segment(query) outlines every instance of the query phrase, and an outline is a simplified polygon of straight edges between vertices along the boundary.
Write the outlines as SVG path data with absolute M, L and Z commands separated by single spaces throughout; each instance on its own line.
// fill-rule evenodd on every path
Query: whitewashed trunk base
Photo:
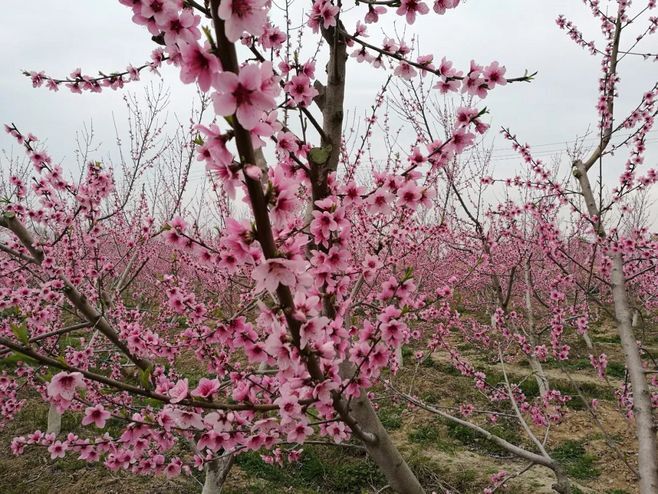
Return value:
M 234 457 L 231 455 L 228 457 L 207 462 L 204 468 L 205 476 L 205 480 L 202 491 L 202 494 L 219 494 L 227 477 L 233 463 Z
M 60 434 L 61 428 L 62 414 L 58 412 L 55 406 L 51 404 L 49 408 L 48 414 L 47 433 L 53 433 L 56 435 Z

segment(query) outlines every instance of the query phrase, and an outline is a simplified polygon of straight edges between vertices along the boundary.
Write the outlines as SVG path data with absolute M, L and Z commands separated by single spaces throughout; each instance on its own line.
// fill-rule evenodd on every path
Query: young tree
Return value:
M 656 1 L 648 1 L 644 7 L 633 12 L 629 1 L 616 1 L 616 10 L 609 14 L 595 1 L 586 1 L 593 15 L 600 20 L 604 46 L 585 40 L 584 36 L 573 23 L 561 16 L 556 22 L 580 46 L 601 57 L 602 74 L 599 83 L 599 100 L 597 104 L 599 139 L 591 153 L 573 161 L 572 168 L 573 176 L 577 181 L 582 202 L 574 202 L 567 191 L 554 182 L 539 160 L 533 159 L 529 147 L 520 145 L 514 136 L 505 130 L 504 134 L 513 144 L 540 179 L 544 188 L 558 195 L 564 203 L 569 205 L 579 221 L 588 225 L 581 234 L 592 252 L 590 264 L 573 263 L 571 267 L 572 272 L 581 270 L 600 281 L 613 307 L 613 312 L 625 357 L 630 388 L 624 393 L 626 403 L 634 419 L 638 442 L 638 467 L 640 492 L 649 493 L 658 491 L 658 464 L 654 410 L 656 393 L 651 391 L 647 371 L 642 355 L 642 345 L 634 331 L 631 301 L 632 280 L 655 270 L 656 245 L 646 229 L 641 228 L 626 234 L 615 225 L 628 213 L 634 193 L 640 192 L 655 183 L 657 178 L 655 169 L 648 169 L 645 175 L 639 175 L 646 147 L 647 134 L 652 128 L 657 110 L 658 82 L 640 97 L 637 106 L 627 117 L 619 118 L 615 112 L 615 101 L 618 96 L 621 61 L 627 57 L 640 56 L 646 59 L 654 58 L 655 54 L 634 52 L 641 42 L 658 30 L 658 18 L 651 16 L 626 49 L 622 44 L 623 34 L 639 21 L 647 11 L 656 7 Z M 630 148 L 624 172 L 619 178 L 619 184 L 610 191 L 605 189 L 602 177 L 604 162 L 610 162 L 615 153 L 621 153 L 624 147 Z M 594 171 L 597 166 L 599 170 L 597 187 L 593 186 Z M 622 129 L 630 134 L 618 138 Z M 587 290 L 589 298 L 596 298 L 595 294 Z

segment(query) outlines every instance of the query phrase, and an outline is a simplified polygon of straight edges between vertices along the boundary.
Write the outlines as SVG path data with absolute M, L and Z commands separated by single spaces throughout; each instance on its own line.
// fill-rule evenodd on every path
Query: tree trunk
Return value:
M 204 468 L 205 476 L 205 480 L 202 491 L 202 494 L 219 494 L 231 468 L 234 460 L 234 455 L 230 455 L 220 459 L 216 459 L 205 464 Z
M 636 308 L 634 311 L 633 309 L 632 322 L 632 326 L 633 328 L 637 328 L 639 326 L 640 322 L 640 313 Z
M 640 493 L 645 494 L 658 494 L 658 466 L 656 431 L 649 389 L 643 367 L 640 352 L 632 327 L 632 318 L 627 296 L 623 274 L 623 259 L 621 253 L 614 253 L 611 258 L 612 262 L 611 281 L 617 327 L 625 357 L 627 369 L 633 395 L 633 410 L 636 423 L 636 431 L 638 439 L 638 468 L 640 476 Z
M 536 348 L 537 342 L 534 315 L 534 311 L 532 303 L 530 267 L 530 260 L 529 258 L 524 261 L 524 272 L 525 290 L 524 299 L 526 307 L 526 311 L 528 320 L 528 329 L 527 334 L 530 344 Z M 549 390 L 549 383 L 539 359 L 534 354 L 527 357 L 538 386 L 541 397 L 545 397 Z
M 528 359 L 531 368 L 536 381 L 537 382 L 540 395 L 542 397 L 546 396 L 550 389 L 549 385 L 548 380 L 544 372 L 540 361 L 534 356 L 529 356 Z
M 385 476 L 392 490 L 401 494 L 424 494 L 424 490 L 420 483 L 405 461 L 392 441 L 388 433 L 381 423 L 366 394 L 363 390 L 360 397 L 351 402 L 350 407 L 351 413 L 363 430 L 374 435 L 376 439 L 373 443 L 364 443 L 368 454 L 377 465 Z
M 571 482 L 561 466 L 555 463 L 553 469 L 557 482 L 551 485 L 553 490 L 560 494 L 572 494 Z
M 638 438 L 638 470 L 640 477 L 640 494 L 656 494 L 658 490 L 658 465 L 656 433 L 650 395 L 639 349 L 632 325 L 632 317 L 626 289 L 623 271 L 623 255 L 618 252 L 610 255 L 612 266 L 610 276 L 617 328 L 625 358 L 625 362 L 633 395 L 633 408 L 636 424 L 636 434 Z M 578 179 L 582 193 L 589 215 L 593 217 L 599 217 L 600 212 L 595 199 L 587 173 L 589 167 L 580 160 L 573 163 L 574 176 Z M 606 234 L 603 224 L 599 221 L 596 227 L 596 232 L 599 237 L 605 238 Z
M 421 494 L 425 492 L 417 478 L 403 458 L 384 427 L 381 423 L 364 390 L 362 390 L 359 397 L 350 401 L 350 414 L 359 425 L 362 431 L 374 436 L 375 440 L 370 442 L 362 441 L 370 457 L 377 465 L 385 476 L 392 490 L 401 494 Z M 340 367 L 340 374 L 344 379 L 354 375 L 355 368 L 351 362 L 343 361 Z M 347 320 L 351 325 L 351 312 L 346 315 Z
M 582 337 L 585 342 L 588 349 L 589 350 L 593 350 L 593 344 L 590 336 L 588 331 L 585 331 L 582 335 Z
M 58 412 L 55 405 L 51 404 L 49 408 L 48 412 L 47 433 L 54 433 L 55 435 L 59 435 L 61 431 L 61 426 L 62 414 Z

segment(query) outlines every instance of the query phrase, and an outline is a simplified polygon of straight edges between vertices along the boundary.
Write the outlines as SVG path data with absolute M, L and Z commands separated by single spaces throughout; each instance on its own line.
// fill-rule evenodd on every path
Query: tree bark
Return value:
M 643 366 L 640 352 L 632 326 L 632 319 L 623 274 L 623 259 L 621 253 L 614 253 L 612 257 L 611 279 L 618 330 L 633 394 L 633 410 L 636 423 L 636 431 L 638 439 L 638 466 L 640 477 L 640 493 L 645 494 L 653 494 L 658 493 L 658 464 L 656 432 L 650 393 Z
M 403 368 L 403 363 L 404 365 L 403 358 L 402 345 L 399 346 L 395 348 L 395 357 L 398 362 L 398 368 Z
M 658 462 L 656 432 L 649 388 L 644 370 L 639 347 L 632 326 L 632 317 L 623 272 L 623 255 L 619 252 L 609 254 L 612 265 L 610 279 L 617 328 L 625 358 L 625 362 L 633 396 L 633 411 L 636 424 L 636 433 L 638 440 L 638 470 L 640 477 L 639 485 L 641 494 L 658 494 Z M 573 165 L 574 176 L 578 179 L 583 197 L 590 217 L 596 218 L 596 233 L 601 238 L 605 238 L 606 234 L 587 173 L 587 165 L 578 159 Z
M 62 414 L 58 412 L 56 406 L 52 404 L 50 404 L 48 412 L 47 433 L 52 433 L 56 435 L 59 435 L 61 431 Z
M 350 404 L 350 411 L 363 430 L 374 435 L 375 439 L 372 443 L 364 442 L 368 454 L 378 466 L 387 479 L 392 490 L 401 494 L 424 494 L 424 489 L 392 441 L 388 433 L 381 423 L 364 390 L 360 396 Z
M 205 464 L 204 469 L 205 475 L 205 479 L 202 491 L 202 494 L 219 494 L 231 468 L 234 460 L 234 455 L 229 455 L 227 457 L 213 460 Z
M 593 344 L 590 336 L 588 331 L 585 331 L 582 335 L 583 340 L 584 340 L 588 350 L 593 350 Z
M 530 260 L 526 259 L 524 263 L 524 270 L 525 292 L 524 296 L 528 321 L 528 329 L 527 334 L 531 345 L 535 347 L 537 343 L 533 305 L 532 306 L 530 267 Z M 528 356 L 528 360 L 539 388 L 540 396 L 544 398 L 550 389 L 548 380 L 543 370 L 541 363 L 534 354 Z

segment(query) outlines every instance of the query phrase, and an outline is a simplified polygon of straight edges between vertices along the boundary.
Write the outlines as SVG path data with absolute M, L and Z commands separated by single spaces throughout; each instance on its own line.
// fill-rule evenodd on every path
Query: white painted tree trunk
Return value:
M 623 260 L 621 252 L 612 255 L 612 263 L 611 280 L 613 288 L 613 297 L 619 334 L 626 361 L 627 370 L 633 394 L 633 410 L 636 423 L 638 442 L 638 461 L 640 477 L 640 493 L 645 494 L 653 494 L 658 493 L 658 461 L 656 431 L 650 393 L 642 362 L 640 351 L 632 326 L 632 318 L 627 295 L 623 273 Z
M 656 430 L 649 388 L 639 348 L 632 325 L 632 316 L 623 271 L 623 255 L 619 252 L 614 252 L 609 257 L 612 263 L 610 278 L 617 328 L 625 358 L 626 366 L 633 396 L 633 410 L 638 441 L 638 469 L 640 476 L 640 494 L 658 494 L 658 459 L 656 435 Z M 574 176 L 578 179 L 588 212 L 593 217 L 599 217 L 599 211 L 593 191 L 587 173 L 587 166 L 579 160 L 573 164 Z M 603 225 L 599 223 L 597 234 L 604 239 L 606 235 Z
M 540 361 L 534 356 L 528 357 L 529 363 L 536 381 L 537 382 L 540 395 L 542 397 L 546 396 L 550 389 L 549 385 L 548 380 L 544 372 Z
M 524 264 L 524 280 L 526 285 L 524 297 L 528 321 L 528 329 L 527 334 L 530 342 L 534 348 L 537 344 L 534 315 L 531 292 L 530 262 L 527 258 Z M 538 386 L 541 397 L 545 397 L 549 390 L 549 383 L 539 359 L 533 354 L 528 357 L 529 363 Z
M 202 494 L 219 494 L 227 477 L 233 463 L 234 457 L 232 454 L 227 457 L 211 461 L 205 464 L 204 469 L 205 475 L 205 479 L 202 491 Z
M 640 320 L 640 313 L 638 310 L 634 310 L 633 312 L 632 321 L 632 326 L 633 328 L 638 327 Z
M 401 345 L 396 348 L 395 353 L 395 357 L 398 362 L 398 366 L 400 369 L 403 368 L 403 362 L 402 345 Z
M 593 344 L 590 336 L 588 331 L 587 331 L 582 334 L 582 337 L 585 342 L 588 349 L 589 350 L 593 350 Z
M 57 411 L 55 405 L 51 404 L 49 408 L 48 414 L 47 433 L 54 433 L 55 435 L 59 435 L 61 431 L 61 426 L 62 414 Z

